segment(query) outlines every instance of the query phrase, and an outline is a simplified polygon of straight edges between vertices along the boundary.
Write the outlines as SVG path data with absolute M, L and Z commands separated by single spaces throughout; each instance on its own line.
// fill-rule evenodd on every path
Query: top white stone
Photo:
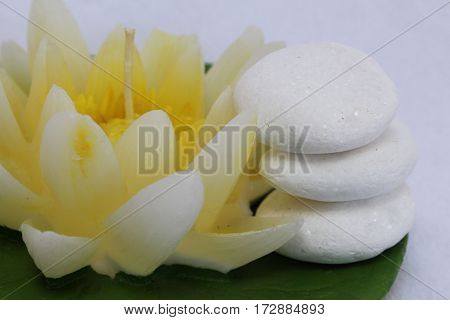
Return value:
M 282 151 L 310 154 L 332 153 L 349 150 L 368 144 L 376 138 L 386 129 L 393 118 L 397 105 L 396 89 L 393 83 L 383 71 L 376 61 L 357 50 L 337 43 L 318 43 L 301 45 L 284 48 L 266 56 L 245 72 L 236 85 L 234 95 L 236 106 L 239 111 L 250 109 L 258 112 L 258 125 L 261 129 L 259 138 L 262 142 Z M 283 141 L 276 136 L 280 130 L 290 138 Z M 306 139 L 301 139 L 304 128 L 309 128 Z

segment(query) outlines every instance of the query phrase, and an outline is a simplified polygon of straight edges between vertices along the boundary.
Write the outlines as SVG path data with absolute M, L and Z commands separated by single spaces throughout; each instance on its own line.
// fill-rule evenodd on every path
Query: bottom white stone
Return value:
M 321 202 L 297 198 L 278 190 L 271 193 L 262 203 L 257 212 L 257 216 L 302 215 L 304 222 L 297 235 L 277 251 L 283 255 L 298 260 L 318 263 L 337 264 L 356 262 L 374 257 L 398 243 L 411 229 L 414 219 L 414 202 L 407 185 L 403 186 L 389 193 L 373 198 L 361 200 L 344 202 Z

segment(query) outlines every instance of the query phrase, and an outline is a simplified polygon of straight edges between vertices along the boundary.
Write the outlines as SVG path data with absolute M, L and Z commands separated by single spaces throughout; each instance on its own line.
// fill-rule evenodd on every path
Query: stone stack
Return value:
M 304 222 L 297 235 L 278 251 L 282 254 L 300 260 L 321 263 L 349 263 L 374 257 L 401 240 L 412 227 L 414 215 L 414 202 L 404 181 L 413 169 L 416 161 L 416 149 L 409 130 L 395 116 L 398 103 L 394 84 L 375 61 L 364 53 L 340 44 L 330 43 L 321 43 L 288 47 L 277 51 L 265 57 L 248 70 L 240 79 L 236 85 L 234 93 L 235 104 L 238 110 L 253 110 L 258 114 L 259 140 L 272 148 L 262 157 L 260 173 L 277 189 L 261 203 L 257 216 L 302 215 Z

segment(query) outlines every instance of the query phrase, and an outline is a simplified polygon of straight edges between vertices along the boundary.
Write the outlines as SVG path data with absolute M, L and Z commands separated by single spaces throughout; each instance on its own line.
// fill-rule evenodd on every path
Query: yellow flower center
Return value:
M 113 145 L 117 142 L 132 122 L 148 111 L 161 109 L 167 113 L 171 119 L 175 131 L 177 148 L 177 169 L 186 169 L 199 149 L 197 145 L 199 131 L 204 122 L 203 93 L 203 67 L 201 57 L 194 45 L 189 51 L 182 47 L 188 44 L 164 34 L 155 34 L 160 38 L 157 46 L 148 51 L 152 53 L 157 52 L 158 61 L 153 61 L 152 55 L 148 53 L 145 58 L 153 63 L 150 70 L 143 63 L 134 43 L 134 30 L 122 29 L 112 33 L 100 50 L 97 55 L 84 90 L 74 97 L 74 104 L 79 113 L 90 116 L 103 130 Z
M 117 141 L 133 120 L 141 115 L 134 112 L 134 107 L 132 81 L 133 53 L 134 36 L 135 31 L 131 29 L 125 29 L 125 49 L 124 72 L 124 88 L 123 92 L 116 93 L 113 88 L 109 87 L 104 94 L 100 104 L 97 104 L 93 96 L 84 94 L 79 94 L 75 102 L 75 106 L 80 113 L 88 115 L 101 126 L 109 138 L 113 143 Z
M 113 119 L 112 119 L 107 122 L 100 123 L 100 125 L 105 132 L 112 143 L 115 143 L 122 135 L 128 127 L 132 122 L 134 120 L 130 119 L 115 118 Z M 136 118 L 139 115 L 135 115 Z

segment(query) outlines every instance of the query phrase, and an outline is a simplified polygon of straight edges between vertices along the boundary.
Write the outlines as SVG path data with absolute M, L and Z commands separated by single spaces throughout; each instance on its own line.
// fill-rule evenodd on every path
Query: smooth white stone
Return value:
M 294 46 L 279 50 L 266 56 L 249 69 L 236 84 L 234 97 L 238 110 L 251 109 L 258 112 L 258 127 L 262 128 L 259 137 L 262 142 L 283 151 L 311 154 L 331 153 L 349 150 L 365 145 L 377 138 L 387 127 L 393 118 L 397 107 L 396 89 L 394 85 L 375 60 L 369 57 L 361 62 L 368 55 L 355 49 L 337 43 L 320 43 Z M 282 142 L 274 132 L 280 132 L 289 138 Z M 309 128 L 307 139 L 301 139 L 304 128 Z
M 257 216 L 299 215 L 303 217 L 304 223 L 297 234 L 288 242 L 278 250 L 279 253 L 288 257 L 304 261 L 331 264 L 349 263 L 372 258 L 399 242 L 411 229 L 414 219 L 414 202 L 407 186 L 404 185 L 390 193 L 370 199 L 346 202 L 329 203 L 303 199 L 297 199 L 284 192 L 277 190 L 270 194 L 263 202 L 257 212 Z
M 402 184 L 413 169 L 417 158 L 415 144 L 407 127 L 395 119 L 387 130 L 377 139 L 369 145 L 349 151 L 339 153 L 319 155 L 302 155 L 270 150 L 263 157 L 261 161 L 261 174 L 275 186 L 295 196 L 322 201 L 349 201 L 370 198 L 394 190 Z

